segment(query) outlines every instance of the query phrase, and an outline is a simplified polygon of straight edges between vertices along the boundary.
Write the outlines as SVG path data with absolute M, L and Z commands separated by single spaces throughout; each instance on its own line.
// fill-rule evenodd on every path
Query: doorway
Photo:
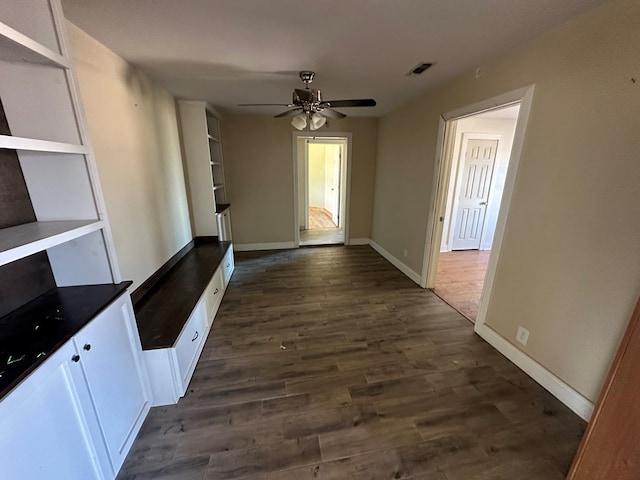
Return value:
M 298 224 L 299 246 L 333 245 L 345 243 L 346 197 L 346 188 L 348 139 L 343 137 L 321 137 L 317 136 L 298 136 Z
M 478 317 L 483 290 L 492 253 L 497 224 L 507 177 L 520 109 L 520 101 L 465 116 L 448 120 L 445 125 L 445 144 L 443 149 L 440 191 L 438 195 L 441 199 L 440 236 L 437 244 L 432 245 L 432 249 L 437 249 L 437 254 L 432 256 L 434 262 L 430 264 L 431 290 L 475 324 Z

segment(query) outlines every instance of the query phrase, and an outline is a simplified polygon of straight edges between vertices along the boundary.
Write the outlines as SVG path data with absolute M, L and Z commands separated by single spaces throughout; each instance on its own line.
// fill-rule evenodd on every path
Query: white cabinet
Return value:
M 232 241 L 231 219 L 230 210 L 229 206 L 222 211 L 216 214 L 216 218 L 218 227 L 218 236 L 220 241 Z
M 125 294 L 99 315 L 76 335 L 73 340 L 80 358 L 80 363 L 85 373 L 91 395 L 114 475 L 118 472 L 150 408 L 150 389 L 142 358 L 142 351 L 135 324 L 133 311 L 129 295 Z
M 215 316 L 223 296 L 225 286 L 224 282 L 225 276 L 224 261 L 229 262 L 229 255 L 233 259 L 231 246 L 223 260 L 196 305 L 172 347 L 144 350 L 143 355 L 151 386 L 153 402 L 153 406 L 167 405 L 177 403 L 180 397 L 184 396 L 211 328 Z
M 135 326 L 129 294 L 125 293 L 116 300 L 59 349 L 0 402 L 0 478 L 25 480 L 47 478 L 58 478 L 68 480 L 108 479 L 115 478 L 150 408 L 150 390 L 142 359 L 142 352 Z
M 192 210 L 192 226 L 195 236 L 217 236 L 226 235 L 230 242 L 230 222 L 227 232 L 221 232 L 221 227 L 217 217 L 225 208 L 228 202 L 227 187 L 225 180 L 224 162 L 222 150 L 220 120 L 215 110 L 203 101 L 178 100 L 178 110 L 180 122 L 181 142 L 186 165 L 186 173 L 190 203 Z
M 86 480 L 111 478 L 103 475 L 101 461 L 106 461 L 104 452 L 94 445 L 95 439 L 100 440 L 97 422 L 91 411 L 91 401 L 80 363 L 72 360 L 77 355 L 72 342 L 68 342 L 52 356 L 18 387 L 5 397 L 0 404 L 0 476 L 7 479 L 33 480 L 48 478 L 58 478 L 68 480 Z
M 228 250 L 223 259 L 222 265 L 223 269 L 223 283 L 225 290 L 230 280 L 234 270 L 234 262 L 233 249 L 231 245 Z
M 207 315 L 207 327 L 210 328 L 223 296 L 225 287 L 224 286 L 222 269 L 218 268 L 207 289 L 205 290 L 204 299 L 206 305 Z

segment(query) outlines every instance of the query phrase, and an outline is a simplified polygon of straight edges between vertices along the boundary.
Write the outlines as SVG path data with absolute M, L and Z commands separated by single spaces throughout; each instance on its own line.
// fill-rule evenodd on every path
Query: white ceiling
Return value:
M 526 42 L 545 31 L 588 9 L 605 2 L 598 0 L 224 0 L 62 0 L 67 18 L 121 56 L 150 75 L 177 97 L 207 100 L 214 105 L 238 111 L 237 103 L 289 103 L 292 89 L 303 87 L 296 72 L 308 69 L 318 72 L 313 86 L 322 90 L 324 99 L 375 98 L 378 107 L 340 109 L 350 115 L 377 116 L 386 113 L 426 91 L 464 72 L 470 72 L 489 59 Z M 436 63 L 421 76 L 405 76 L 415 65 L 423 61 Z M 273 114 L 285 109 L 276 107 L 244 108 L 243 112 Z

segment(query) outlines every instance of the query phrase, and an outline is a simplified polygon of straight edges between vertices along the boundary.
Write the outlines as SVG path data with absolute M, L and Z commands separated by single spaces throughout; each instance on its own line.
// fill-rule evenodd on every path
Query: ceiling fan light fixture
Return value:
M 299 113 L 293 117 L 291 121 L 291 125 L 298 130 L 303 130 L 307 125 L 307 117 L 305 113 Z
M 327 119 L 319 113 L 315 111 L 310 117 L 310 129 L 312 130 L 316 130 L 322 127 L 326 123 Z

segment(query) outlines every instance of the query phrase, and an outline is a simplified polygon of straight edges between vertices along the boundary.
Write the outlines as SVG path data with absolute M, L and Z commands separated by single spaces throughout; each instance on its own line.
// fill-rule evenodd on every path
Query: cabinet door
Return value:
M 73 338 L 81 358 L 80 363 L 83 368 L 109 455 L 114 474 L 118 472 L 135 437 L 150 407 L 150 396 L 147 376 L 142 360 L 139 338 L 133 326 L 134 317 L 129 295 L 125 294 L 113 303 Z
M 72 343 L 68 342 L 0 402 L 0 474 L 1 478 L 26 480 L 50 478 L 73 480 L 103 479 L 97 451 L 92 442 L 92 430 L 97 428 L 96 418 L 92 417 L 91 402 L 79 363 L 71 360 L 77 354 Z

